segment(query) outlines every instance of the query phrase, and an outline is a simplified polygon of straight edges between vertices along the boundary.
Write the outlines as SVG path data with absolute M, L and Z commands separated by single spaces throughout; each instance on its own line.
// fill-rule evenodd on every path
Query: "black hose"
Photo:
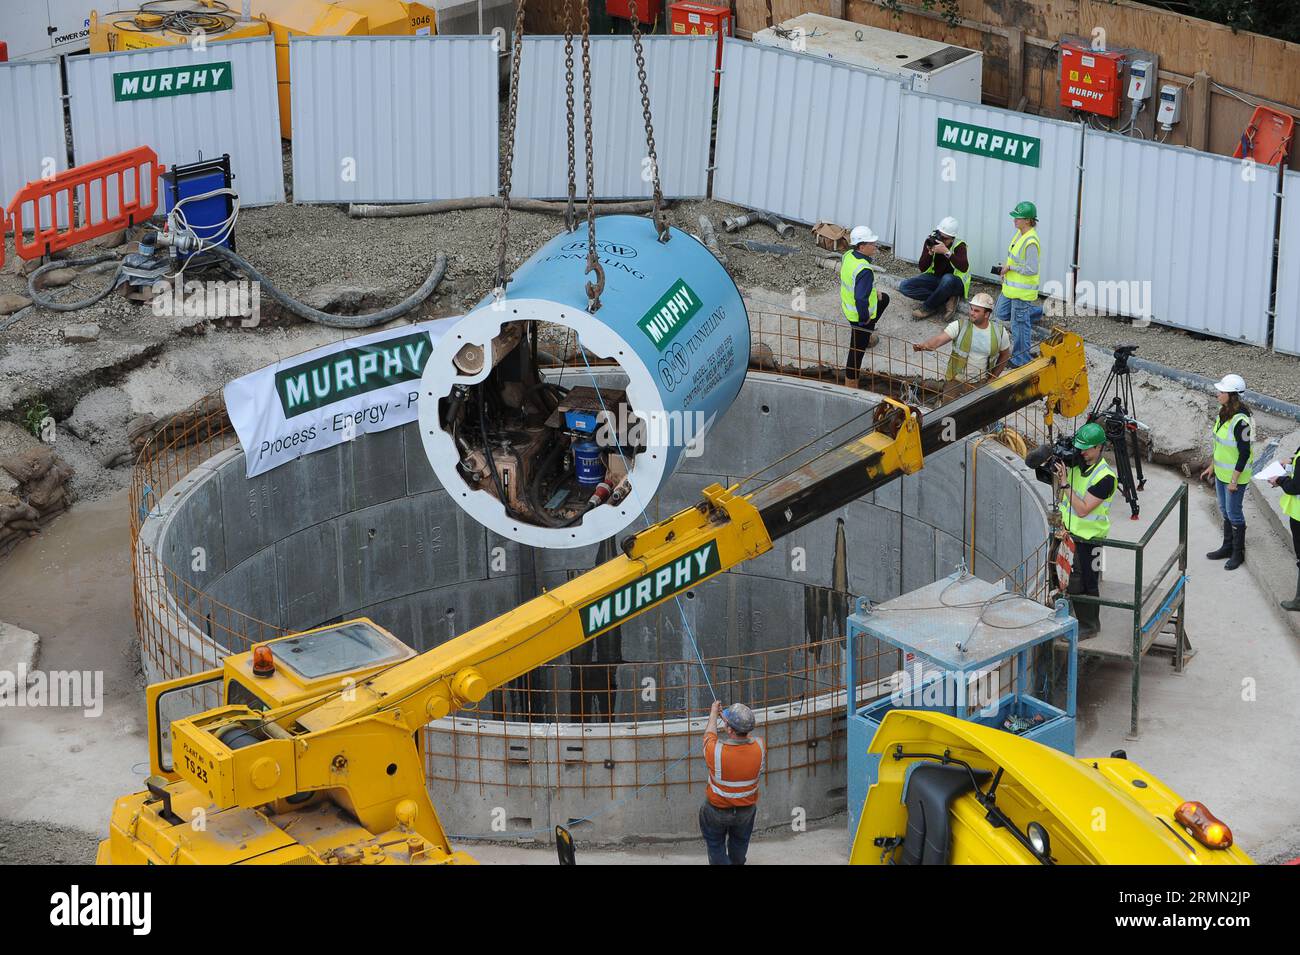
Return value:
M 437 255 L 433 267 L 425 281 L 411 296 L 401 302 L 377 312 L 351 316 L 334 315 L 311 307 L 291 298 L 279 289 L 247 260 L 223 246 L 209 246 L 201 250 L 226 261 L 243 271 L 249 278 L 260 283 L 275 301 L 291 313 L 305 320 L 330 327 L 349 329 L 362 329 L 371 327 L 399 317 L 414 309 L 429 297 L 445 275 L 448 260 L 443 252 Z
M 117 253 L 105 252 L 100 254 L 69 260 L 54 260 L 34 270 L 28 277 L 28 292 L 34 304 L 58 312 L 71 312 L 94 305 L 106 297 L 118 286 L 121 266 L 114 272 L 107 286 L 87 299 L 74 302 L 59 302 L 41 294 L 36 285 L 38 278 L 47 272 L 60 267 L 75 268 L 88 266 L 118 258 Z
M 552 517 L 541 504 L 539 492 L 543 481 L 563 451 L 564 445 L 561 440 L 556 440 L 538 467 L 526 490 L 526 495 L 529 502 L 539 519 L 549 527 L 560 527 L 569 526 L 570 522 L 561 521 Z

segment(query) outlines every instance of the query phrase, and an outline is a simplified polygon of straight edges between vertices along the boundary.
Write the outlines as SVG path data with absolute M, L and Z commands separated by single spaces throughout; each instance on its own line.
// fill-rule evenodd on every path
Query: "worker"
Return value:
M 856 226 L 850 233 L 851 248 L 842 257 L 840 274 L 842 310 L 851 328 L 851 339 L 844 374 L 846 384 L 856 387 L 866 349 L 878 343 L 880 335 L 874 329 L 890 301 L 888 294 L 877 290 L 875 283 L 875 268 L 870 257 L 876 254 L 878 236 L 866 226 Z
M 1008 250 L 1006 262 L 995 266 L 993 271 L 1002 277 L 1002 285 L 995 309 L 995 318 L 1012 328 L 1013 351 L 1010 363 L 1012 367 L 1019 367 L 1031 361 L 1032 326 L 1042 315 L 1042 310 L 1037 304 L 1040 280 L 1041 244 L 1036 230 L 1037 216 L 1036 206 L 1031 201 L 1021 201 L 1011 212 L 1016 231 Z
M 980 292 L 971 299 L 969 319 L 954 320 L 947 325 L 943 331 L 913 346 L 913 350 L 919 352 L 934 351 L 951 341 L 953 345 L 944 376 L 946 382 L 960 386 L 998 377 L 1005 369 L 1011 354 L 1010 336 L 1005 326 L 990 320 L 995 303 L 990 295 Z
M 1117 487 L 1116 474 L 1102 455 L 1106 437 L 1103 425 L 1090 421 L 1078 429 L 1072 440 L 1073 447 L 1080 452 L 1081 464 L 1068 467 L 1058 459 L 1051 468 L 1063 493 L 1059 509 L 1064 530 L 1073 540 L 1075 551 L 1068 588 L 1068 594 L 1098 597 L 1099 593 L 1102 548 L 1098 542 L 1107 538 L 1110 526 L 1109 509 Z M 1100 604 L 1072 602 L 1074 614 L 1079 624 L 1079 640 L 1094 636 L 1100 631 Z
M 1245 492 L 1251 478 L 1254 453 L 1252 446 L 1253 428 L 1250 410 L 1240 398 L 1247 388 L 1243 378 L 1236 374 L 1226 374 L 1215 386 L 1219 407 L 1216 418 L 1211 426 L 1212 460 L 1200 474 L 1203 481 L 1213 477 L 1219 509 L 1223 522 L 1223 542 L 1218 549 L 1206 554 L 1207 559 L 1220 560 L 1227 558 L 1224 569 L 1235 570 L 1246 560 L 1244 548 L 1246 529 L 1243 507 Z
M 969 297 L 971 277 L 968 258 L 968 248 L 964 240 L 957 238 L 958 221 L 948 215 L 924 241 L 918 262 L 919 274 L 903 280 L 899 287 L 900 294 L 924 303 L 913 310 L 913 318 L 926 319 L 942 310 L 945 318 L 950 318 L 955 311 L 959 302 Z
M 1270 485 L 1281 488 L 1283 493 L 1279 502 L 1283 514 L 1288 518 L 1293 545 L 1297 559 L 1297 580 L 1295 597 L 1289 600 L 1280 601 L 1280 605 L 1283 609 L 1294 612 L 1300 612 L 1300 448 L 1296 449 L 1286 474 L 1269 478 Z
M 703 744 L 708 780 L 706 800 L 699 813 L 699 822 L 711 865 L 744 865 L 754 824 L 759 793 L 759 783 L 765 763 L 765 749 L 761 739 L 751 736 L 755 723 L 753 711 L 743 703 L 734 703 L 724 709 L 716 699 L 709 710 Z

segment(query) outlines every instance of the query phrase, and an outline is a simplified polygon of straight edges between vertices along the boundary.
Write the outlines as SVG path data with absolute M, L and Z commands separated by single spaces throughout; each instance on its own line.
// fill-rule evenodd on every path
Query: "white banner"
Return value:
M 417 420 L 420 379 L 433 347 L 458 318 L 446 319 L 404 326 L 342 341 L 288 358 L 230 382 L 223 391 L 227 410 L 245 452 L 247 477 L 253 477 L 312 452 L 331 447 L 362 434 L 381 431 Z

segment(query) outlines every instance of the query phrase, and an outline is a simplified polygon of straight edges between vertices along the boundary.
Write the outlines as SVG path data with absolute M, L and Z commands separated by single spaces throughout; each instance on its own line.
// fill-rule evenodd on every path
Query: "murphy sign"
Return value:
M 678 279 L 637 323 L 638 327 L 660 351 L 666 349 L 672 340 L 701 307 L 701 300 L 685 281 Z
M 665 565 L 653 570 L 600 599 L 579 609 L 584 637 L 589 638 L 620 623 L 652 605 L 720 572 L 721 568 L 716 542 L 711 541 Z
M 233 89 L 231 61 L 221 61 L 198 64 L 132 71 L 113 74 L 113 88 L 114 100 L 118 102 L 208 92 L 224 91 Z
M 1040 167 L 1041 139 L 1034 137 L 938 118 L 937 142 L 940 147 L 1033 167 Z
M 457 319 L 443 319 L 359 336 L 283 360 L 230 382 L 224 389 L 226 407 L 244 450 L 247 477 L 251 478 L 310 453 L 417 420 L 421 375 L 448 324 Z

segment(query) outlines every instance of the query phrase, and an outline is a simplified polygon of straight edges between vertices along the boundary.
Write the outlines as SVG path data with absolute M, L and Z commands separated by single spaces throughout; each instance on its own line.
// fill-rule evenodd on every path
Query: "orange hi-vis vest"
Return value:
M 758 801 L 759 782 L 765 763 L 765 752 L 762 740 L 752 736 L 742 740 L 722 740 L 715 734 L 710 734 L 705 738 L 704 755 L 708 771 L 708 785 L 707 800 L 714 806 L 722 808 L 752 806 Z

